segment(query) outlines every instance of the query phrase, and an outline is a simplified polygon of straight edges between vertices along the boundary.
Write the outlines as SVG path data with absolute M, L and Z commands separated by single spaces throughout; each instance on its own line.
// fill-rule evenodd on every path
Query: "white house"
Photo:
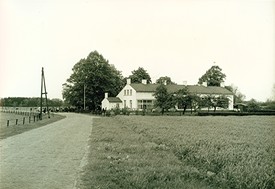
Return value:
M 105 97 L 102 103 L 102 108 L 109 110 L 116 107 L 121 108 L 127 108 L 135 110 L 138 109 L 152 109 L 154 104 L 155 97 L 152 95 L 155 93 L 156 89 L 160 84 L 147 84 L 147 80 L 142 80 L 142 83 L 131 83 L 131 79 L 127 79 L 127 84 L 119 93 L 116 97 L 109 97 L 105 93 Z M 223 87 L 207 86 L 205 82 L 203 85 L 188 85 L 185 83 L 184 85 L 170 84 L 166 86 L 169 93 L 174 93 L 181 89 L 187 87 L 188 91 L 192 94 L 196 94 L 203 98 L 204 96 L 209 95 L 219 96 L 224 95 L 229 99 L 229 103 L 228 110 L 233 110 L 233 100 L 234 96 L 232 92 Z
M 122 108 L 122 102 L 120 98 L 116 97 L 108 97 L 108 93 L 105 93 L 105 97 L 102 101 L 102 107 L 104 110 L 108 110 L 118 108 L 120 108 L 118 109 Z

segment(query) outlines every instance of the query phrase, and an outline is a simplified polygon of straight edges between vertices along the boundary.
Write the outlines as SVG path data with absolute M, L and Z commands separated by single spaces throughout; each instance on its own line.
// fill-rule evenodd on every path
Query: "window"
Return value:
M 124 90 L 124 96 L 126 96 L 126 90 Z
M 127 96 L 129 96 L 129 90 L 127 88 Z
M 152 109 L 153 107 L 153 100 L 140 100 L 136 101 L 138 102 L 138 109 Z
M 130 96 L 132 96 L 132 89 L 130 89 Z
M 130 100 L 130 108 L 132 108 L 132 100 Z

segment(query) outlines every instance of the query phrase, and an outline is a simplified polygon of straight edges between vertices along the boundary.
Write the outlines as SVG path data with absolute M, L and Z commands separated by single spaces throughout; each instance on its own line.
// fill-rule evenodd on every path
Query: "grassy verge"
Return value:
M 275 188 L 275 158 L 274 139 L 275 133 L 274 122 L 274 117 L 258 117 L 254 116 L 242 117 L 169 117 L 118 116 L 110 118 L 95 119 L 90 144 L 90 152 L 88 158 L 88 164 L 84 167 L 84 171 L 79 186 L 81 188 L 201 188 Z
M 23 125 L 22 123 L 18 125 L 12 125 L 8 127 L 6 125 L 6 120 L 0 127 L 0 140 L 15 135 L 20 134 L 27 131 L 44 126 L 51 123 L 58 121 L 66 117 L 62 115 L 56 115 L 56 113 L 53 117 L 52 115 L 51 118 L 47 118 L 47 116 L 45 116 L 42 120 L 34 122 L 28 124 L 26 120 L 26 124 Z M 23 117 L 22 115 L 20 118 Z M 11 116 L 14 117 L 14 115 Z

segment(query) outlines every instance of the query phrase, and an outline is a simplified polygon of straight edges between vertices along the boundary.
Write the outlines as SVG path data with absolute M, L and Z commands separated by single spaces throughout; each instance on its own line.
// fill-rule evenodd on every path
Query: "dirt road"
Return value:
M 60 189 L 73 188 L 78 173 L 80 169 L 80 164 L 87 148 L 87 141 L 91 132 L 93 117 L 79 114 L 65 114 L 67 118 L 43 127 L 26 132 L 0 141 L 0 189 L 15 189 L 19 188 L 24 189 Z

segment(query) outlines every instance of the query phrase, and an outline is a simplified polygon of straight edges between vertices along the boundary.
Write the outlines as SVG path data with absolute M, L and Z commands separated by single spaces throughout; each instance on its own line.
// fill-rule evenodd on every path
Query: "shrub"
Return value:
M 129 112 L 128 108 L 123 108 L 122 110 L 122 114 L 125 115 L 129 115 L 130 114 L 130 110 Z
M 119 108 L 115 108 L 114 111 L 114 115 L 120 115 L 120 109 Z
M 107 110 L 106 112 L 106 116 L 109 117 L 110 117 L 111 114 L 110 110 Z

